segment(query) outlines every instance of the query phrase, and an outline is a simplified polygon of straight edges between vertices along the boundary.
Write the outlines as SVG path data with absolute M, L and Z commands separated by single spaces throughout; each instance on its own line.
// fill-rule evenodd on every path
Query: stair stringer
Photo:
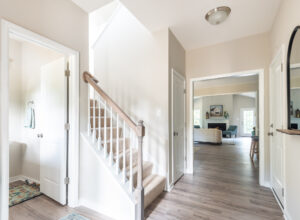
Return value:
M 121 184 L 121 176 L 115 174 L 115 167 L 111 167 L 109 164 L 109 160 L 105 158 L 103 152 L 97 149 L 97 144 L 91 141 L 87 134 L 82 133 L 80 139 L 80 173 L 79 200 L 81 205 L 96 211 L 114 219 L 127 220 L 136 220 L 137 204 L 133 193 L 128 192 L 128 184 Z

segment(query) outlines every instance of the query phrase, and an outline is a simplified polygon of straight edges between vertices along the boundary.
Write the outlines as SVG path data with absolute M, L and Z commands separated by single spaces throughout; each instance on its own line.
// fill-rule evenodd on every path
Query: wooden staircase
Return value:
M 145 134 L 145 129 L 141 120 L 137 125 L 126 115 L 114 101 L 110 99 L 104 91 L 97 85 L 98 80 L 93 77 L 89 73 L 85 72 L 83 76 L 84 81 L 89 84 L 89 92 L 90 96 L 88 115 L 89 113 L 88 135 L 92 143 L 97 144 L 97 150 L 101 151 L 111 167 L 115 175 L 121 176 L 119 183 L 126 186 L 127 192 L 134 199 L 137 204 L 137 219 L 144 219 L 144 209 L 156 198 L 163 192 L 166 180 L 165 177 L 154 174 L 152 170 L 153 164 L 148 161 L 143 161 L 142 145 L 142 141 Z

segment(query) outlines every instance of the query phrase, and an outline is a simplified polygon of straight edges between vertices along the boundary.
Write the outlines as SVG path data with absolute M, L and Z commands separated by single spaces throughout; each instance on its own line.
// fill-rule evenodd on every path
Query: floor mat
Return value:
M 72 214 L 71 214 L 67 216 L 60 219 L 61 220 L 90 220 L 86 218 L 75 213 L 74 213 Z
M 18 204 L 36 197 L 41 195 L 41 193 L 39 189 L 39 185 L 34 184 L 28 185 L 30 184 L 23 183 L 23 184 L 16 186 L 10 187 L 9 192 L 9 207 L 13 206 Z

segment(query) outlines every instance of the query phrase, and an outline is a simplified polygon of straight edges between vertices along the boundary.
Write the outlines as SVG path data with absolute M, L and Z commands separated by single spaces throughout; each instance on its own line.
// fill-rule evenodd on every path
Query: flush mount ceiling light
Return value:
M 222 7 L 218 7 L 211 10 L 206 14 L 205 18 L 209 23 L 213 25 L 217 25 L 223 22 L 227 19 L 231 12 L 231 9 L 229 7 L 223 6 Z

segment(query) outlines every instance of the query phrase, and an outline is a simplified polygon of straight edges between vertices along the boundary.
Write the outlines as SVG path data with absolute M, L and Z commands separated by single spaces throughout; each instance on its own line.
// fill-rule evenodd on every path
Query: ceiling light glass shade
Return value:
M 223 22 L 227 19 L 231 12 L 231 9 L 229 7 L 223 6 L 210 10 L 206 15 L 206 17 L 205 17 L 208 22 L 213 25 L 217 25 Z

